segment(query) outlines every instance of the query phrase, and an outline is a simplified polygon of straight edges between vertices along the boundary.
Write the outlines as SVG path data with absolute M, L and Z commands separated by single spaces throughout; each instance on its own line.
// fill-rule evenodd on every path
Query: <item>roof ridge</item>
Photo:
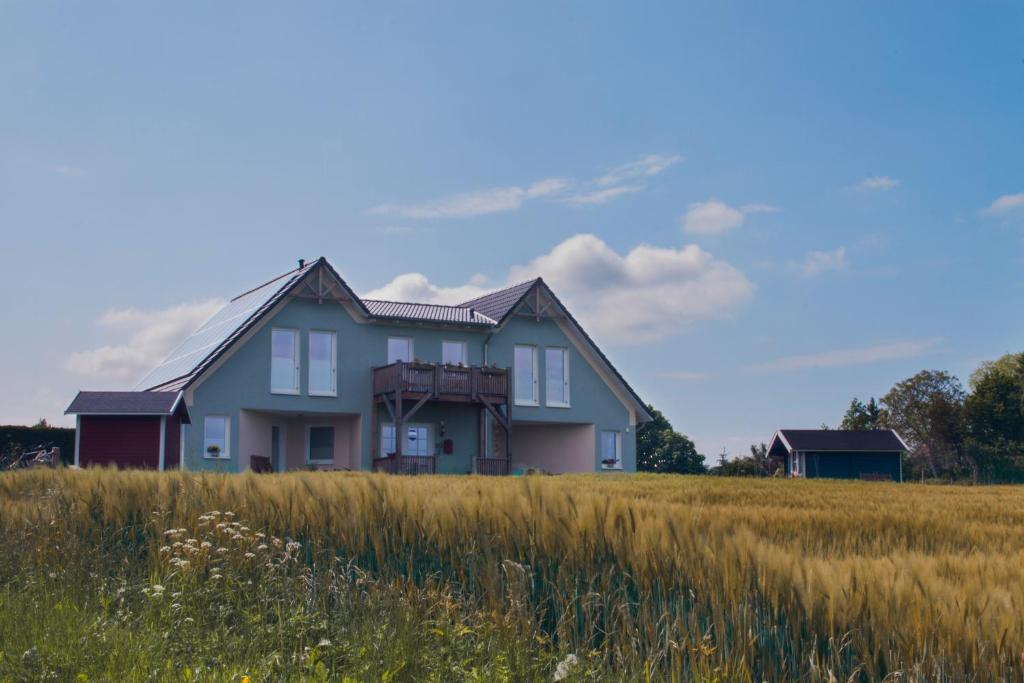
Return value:
M 318 262 L 315 260 L 304 264 L 300 267 L 295 268 L 280 275 L 262 284 L 241 293 L 230 299 L 228 303 L 233 302 L 247 295 L 257 291 L 288 276 L 310 267 Z
M 462 302 L 459 306 L 465 307 L 469 304 L 484 298 L 490 297 L 528 284 L 532 285 L 543 279 L 539 276 L 487 292 L 471 299 Z
M 436 306 L 440 307 L 465 309 L 469 308 L 463 304 L 445 304 L 395 300 L 390 299 L 362 298 L 360 299 L 364 302 L 388 303 L 417 306 Z

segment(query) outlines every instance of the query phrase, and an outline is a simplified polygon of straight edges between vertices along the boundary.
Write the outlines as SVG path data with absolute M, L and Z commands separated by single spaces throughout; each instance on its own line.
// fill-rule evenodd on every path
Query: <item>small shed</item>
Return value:
M 902 454 L 909 450 L 906 444 L 894 430 L 829 430 L 781 429 L 776 431 L 770 443 L 768 453 L 769 457 L 781 459 L 784 463 L 786 476 L 797 477 L 902 481 Z
M 182 392 L 132 391 L 80 391 L 64 413 L 76 415 L 74 464 L 85 468 L 91 465 L 114 465 L 120 468 L 135 468 L 165 470 L 179 468 L 182 425 L 191 423 Z

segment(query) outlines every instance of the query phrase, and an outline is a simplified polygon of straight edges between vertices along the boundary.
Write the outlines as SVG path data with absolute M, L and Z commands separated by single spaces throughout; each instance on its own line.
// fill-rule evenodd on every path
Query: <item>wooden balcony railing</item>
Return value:
M 436 456 L 397 456 L 393 455 L 373 459 L 372 470 L 376 472 L 383 472 L 391 474 L 403 474 L 407 475 L 424 474 L 436 474 Z
M 476 473 L 482 475 L 504 476 L 509 474 L 509 460 L 506 458 L 498 458 L 476 457 Z
M 510 374 L 508 369 L 426 363 L 413 363 L 398 362 L 373 369 L 373 391 L 376 396 L 400 391 L 412 394 L 428 394 L 441 399 L 476 401 L 481 394 L 494 403 L 505 403 L 510 393 Z

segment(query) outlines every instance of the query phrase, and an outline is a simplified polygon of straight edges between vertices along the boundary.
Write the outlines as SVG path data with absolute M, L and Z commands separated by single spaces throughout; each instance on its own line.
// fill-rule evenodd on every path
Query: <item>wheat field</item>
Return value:
M 30 568 L 56 567 L 89 550 L 144 569 L 153 580 L 165 581 L 168 535 L 201 537 L 205 525 L 227 513 L 249 532 L 294 542 L 295 562 L 311 573 L 341 567 L 395 587 L 443 594 L 459 611 L 481 615 L 534 639 L 556 659 L 571 653 L 593 664 L 606 679 L 755 681 L 814 680 L 1020 680 L 1024 674 L 1024 489 L 849 482 L 732 479 L 659 475 L 596 475 L 502 478 L 313 473 L 254 475 L 38 470 L 0 475 L 0 528 L 8 559 L 5 581 Z M 209 582 L 212 569 L 198 560 L 190 566 L 190 581 Z

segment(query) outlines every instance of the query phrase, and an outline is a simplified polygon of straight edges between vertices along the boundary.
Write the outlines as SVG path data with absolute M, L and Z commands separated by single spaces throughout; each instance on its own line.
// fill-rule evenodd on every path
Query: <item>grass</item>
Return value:
M 569 654 L 578 657 L 564 680 L 830 681 L 835 680 L 1021 680 L 1024 672 L 1024 489 L 631 475 L 508 478 L 399 477 L 359 474 L 214 475 L 97 471 L 34 471 L 0 475 L 0 541 L 11 550 L 0 558 L 0 680 L 50 676 L 55 680 L 243 680 L 463 680 L 550 680 Z

